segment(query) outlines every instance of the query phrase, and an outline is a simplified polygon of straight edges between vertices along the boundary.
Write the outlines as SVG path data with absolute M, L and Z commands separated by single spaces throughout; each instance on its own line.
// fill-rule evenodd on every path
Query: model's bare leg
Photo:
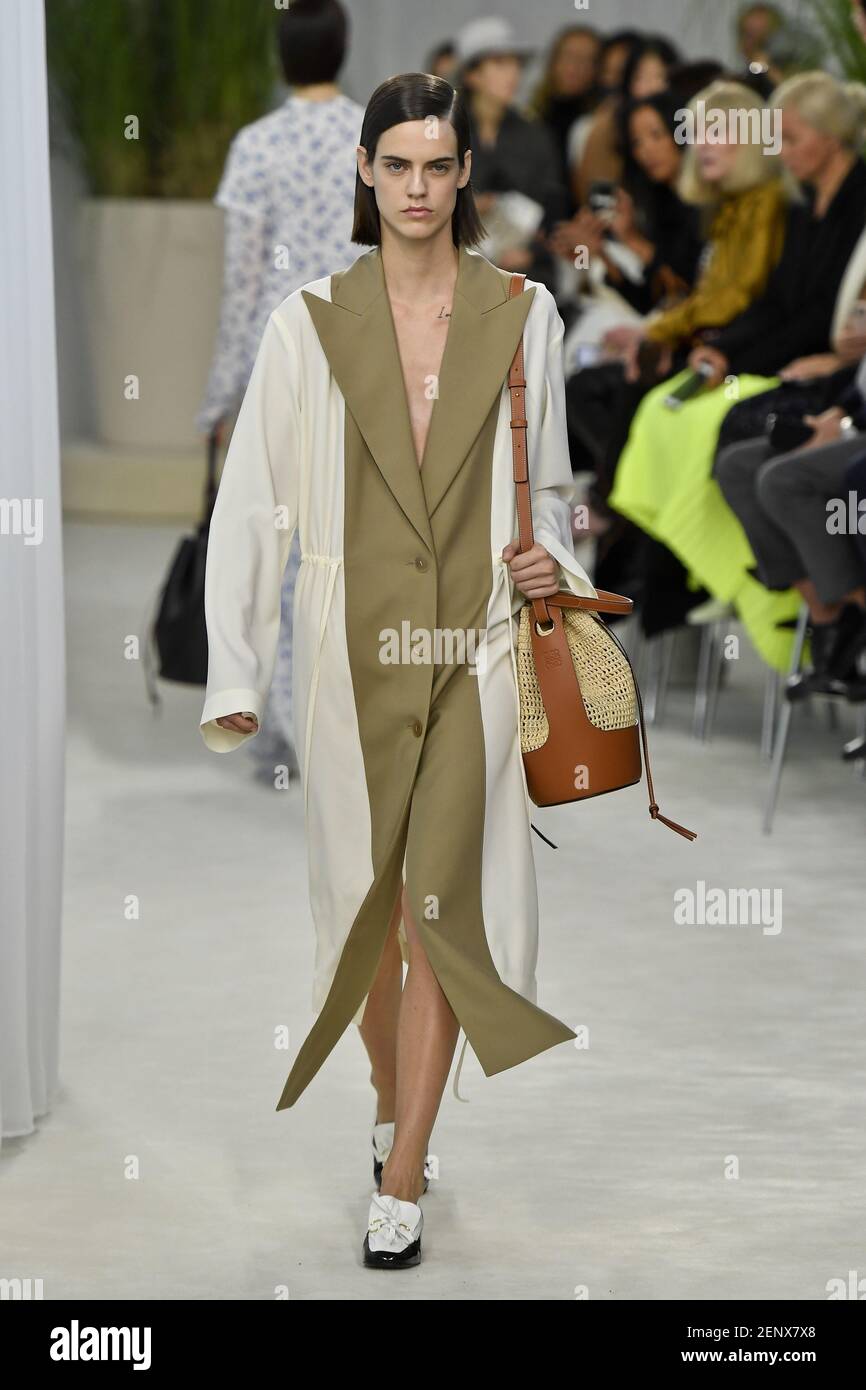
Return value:
M 409 965 L 400 1007 L 397 1041 L 397 1079 L 394 1145 L 382 1171 L 381 1193 L 416 1203 L 423 1191 L 425 1155 L 450 1068 L 459 1031 L 459 1023 L 428 961 L 404 889 L 402 907 L 408 945 Z
M 390 922 L 386 941 L 375 980 L 369 993 L 359 1030 L 371 1062 L 371 1081 L 377 1094 L 377 1113 L 375 1123 L 387 1123 L 395 1119 L 398 1027 L 403 981 L 402 956 L 397 934 L 401 918 L 403 885 L 402 880 Z

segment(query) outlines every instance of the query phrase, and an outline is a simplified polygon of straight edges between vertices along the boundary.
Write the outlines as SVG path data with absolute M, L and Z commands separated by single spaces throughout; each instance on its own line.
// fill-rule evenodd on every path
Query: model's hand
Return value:
M 502 553 L 502 559 L 508 563 L 514 584 L 527 598 L 532 599 L 546 597 L 558 592 L 557 563 L 545 548 L 537 542 L 527 551 L 519 553 L 519 540 L 507 544 Z
M 216 722 L 221 727 L 244 734 L 253 732 L 258 729 L 258 719 L 253 715 L 247 715 L 239 713 L 217 718 Z

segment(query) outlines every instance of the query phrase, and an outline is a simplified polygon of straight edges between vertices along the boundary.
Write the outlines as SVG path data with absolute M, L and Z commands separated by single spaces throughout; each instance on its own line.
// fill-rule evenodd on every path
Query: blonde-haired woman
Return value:
M 763 112 L 756 94 L 741 83 L 721 79 L 699 93 L 688 107 L 689 119 L 683 122 L 682 133 L 687 136 L 693 127 L 700 134 L 702 110 L 708 122 L 721 115 L 724 131 L 742 129 L 759 133 L 759 139 L 743 142 L 715 139 L 688 143 L 677 187 L 681 200 L 706 210 L 708 247 L 704 268 L 692 293 L 685 300 L 642 325 L 611 329 L 604 341 L 607 348 L 623 353 L 627 380 L 636 381 L 638 356 L 642 342 L 657 343 L 657 375 L 664 376 L 672 369 L 675 349 L 688 345 L 696 332 L 728 324 L 762 293 L 782 250 L 785 229 L 786 199 L 780 163 L 769 139 L 760 138 Z M 712 126 L 713 137 L 721 132 Z
M 681 199 L 704 212 L 706 247 L 693 291 L 678 303 L 644 321 L 613 326 L 602 338 L 604 350 L 620 358 L 623 366 L 608 362 L 578 373 L 568 382 L 567 397 L 572 427 L 578 438 L 592 430 L 597 479 L 588 499 L 601 531 L 608 524 L 599 552 L 597 578 L 601 586 L 615 589 L 630 582 L 636 538 L 623 517 L 606 510 L 620 457 L 639 404 L 653 384 L 683 366 L 697 333 L 726 325 L 763 292 L 783 245 L 786 207 L 782 168 L 769 140 L 749 144 L 714 139 L 687 143 L 676 189 Z M 682 124 L 682 137 L 701 132 L 699 112 L 715 124 L 761 132 L 763 110 L 755 92 L 741 83 L 719 79 L 696 95 Z M 670 588 L 653 580 L 647 586 L 648 634 L 669 622 L 668 606 L 656 619 L 652 612 Z M 675 619 L 688 610 L 673 592 Z
M 860 156 L 866 134 L 866 89 L 819 72 L 795 76 L 779 86 L 771 101 L 781 128 L 783 164 L 796 185 L 796 198 L 789 204 L 782 255 L 760 297 L 716 331 L 704 330 L 689 357 L 688 367 L 710 373 L 707 386 L 676 413 L 665 408 L 664 397 L 680 383 L 676 378 L 646 395 L 635 418 L 627 445 L 619 460 L 609 504 L 673 553 L 685 568 L 692 588 L 704 588 L 716 599 L 733 604 L 758 650 L 776 669 L 785 669 L 790 656 L 791 632 L 780 625 L 798 611 L 799 595 L 793 590 L 770 594 L 753 575 L 754 558 L 745 534 L 711 474 L 720 424 L 733 404 L 779 384 L 777 373 L 797 359 L 828 352 L 839 287 L 866 220 L 866 166 Z

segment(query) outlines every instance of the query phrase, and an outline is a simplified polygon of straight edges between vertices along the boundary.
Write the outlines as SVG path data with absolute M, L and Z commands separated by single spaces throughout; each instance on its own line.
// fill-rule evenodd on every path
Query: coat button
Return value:
M 415 567 L 420 571 L 425 571 L 428 567 L 426 559 L 421 556 L 415 557 Z
M 417 719 L 412 722 L 411 727 L 413 732 L 416 736 L 420 737 L 423 731 L 423 726 L 420 720 Z

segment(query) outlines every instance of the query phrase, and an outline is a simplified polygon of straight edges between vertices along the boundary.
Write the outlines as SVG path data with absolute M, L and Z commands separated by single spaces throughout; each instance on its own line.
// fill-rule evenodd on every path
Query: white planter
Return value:
M 83 344 L 90 362 L 97 438 L 104 444 L 124 447 L 177 448 L 196 446 L 197 437 L 193 421 L 205 386 L 218 323 L 222 273 L 222 211 L 209 202 L 126 198 L 89 198 L 80 207 L 78 250 L 84 305 Z M 128 378 L 136 378 L 137 398 L 131 393 Z

